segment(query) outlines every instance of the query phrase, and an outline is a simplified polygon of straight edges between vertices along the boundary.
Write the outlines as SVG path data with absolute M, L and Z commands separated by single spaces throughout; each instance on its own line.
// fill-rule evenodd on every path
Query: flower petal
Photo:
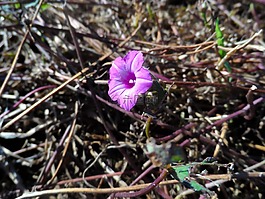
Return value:
M 127 55 L 124 58 L 124 60 L 126 64 L 126 71 L 130 71 L 134 73 L 141 69 L 144 62 L 144 60 L 142 52 L 138 51 L 129 51 Z
M 148 69 L 142 68 L 136 73 L 135 74 L 136 78 L 136 82 L 134 86 L 135 92 L 137 92 L 139 94 L 145 93 L 152 85 L 152 78 L 149 71 L 147 70 Z
M 121 57 L 117 57 L 119 58 L 116 58 L 112 64 L 112 65 L 109 70 L 110 79 L 120 79 L 121 77 L 121 71 L 123 71 L 125 67 L 126 63 L 124 61 Z
M 135 95 L 134 91 L 133 93 L 133 89 L 128 89 L 123 92 L 118 100 L 118 102 L 122 108 L 128 111 L 130 111 L 135 105 L 137 103 L 138 95 Z
M 131 71 L 135 73 L 137 72 L 143 67 L 144 59 L 142 52 L 138 52 L 133 60 L 131 64 Z
M 136 79 L 140 78 L 138 79 L 143 79 L 150 80 L 151 82 L 152 78 L 148 69 L 142 68 L 139 70 L 135 73 L 134 72 Z
M 152 83 L 152 80 L 144 79 L 138 79 L 140 78 L 136 79 L 136 82 L 133 88 L 132 88 L 134 93 L 137 95 L 145 93 L 152 85 L 153 81 Z
M 121 57 L 117 57 L 114 61 L 113 60 L 112 67 L 116 68 L 118 70 L 124 70 L 124 67 L 126 64 L 125 60 Z
M 109 89 L 108 94 L 113 101 L 117 101 L 121 95 L 126 89 L 126 88 L 123 82 L 120 81 L 115 79 L 111 79 L 113 80 L 109 80 L 108 86 L 109 84 Z

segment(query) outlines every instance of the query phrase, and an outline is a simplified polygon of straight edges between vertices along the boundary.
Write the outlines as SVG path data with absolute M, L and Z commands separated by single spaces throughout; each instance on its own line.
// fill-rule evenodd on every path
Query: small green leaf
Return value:
M 218 40 L 218 45 L 221 44 L 219 45 L 223 45 L 223 34 L 220 28 L 219 23 L 219 18 L 216 19 L 215 27 L 216 37 Z
M 182 165 L 180 166 L 173 167 L 169 169 L 170 174 L 176 179 L 180 181 L 182 185 L 183 185 L 187 188 L 193 189 L 195 191 L 202 192 L 206 192 L 211 195 L 214 193 L 205 187 L 194 180 L 190 180 L 190 165 Z
M 230 74 L 232 71 L 231 65 L 230 65 L 228 61 L 225 61 L 224 64 L 225 67 Z
M 217 40 L 217 44 L 218 46 L 222 46 L 223 48 L 224 44 L 224 39 L 223 34 L 220 28 L 219 23 L 219 18 L 216 19 L 215 27 L 215 31 Z M 225 61 L 224 65 L 225 67 L 228 72 L 232 72 L 232 69 L 228 61 Z M 226 52 L 224 50 L 220 49 L 219 48 L 218 52 L 221 58 L 224 58 L 226 56 Z
M 20 9 L 21 8 L 21 4 L 19 3 L 17 3 L 14 5 L 15 9 Z
M 151 8 L 150 4 L 147 4 L 146 6 L 148 13 L 149 17 L 153 20 L 154 20 L 154 14 Z
M 42 12 L 46 10 L 51 7 L 51 5 L 47 3 L 45 3 L 41 5 L 41 10 Z
M 217 45 L 220 46 L 224 46 L 224 39 L 223 34 L 220 28 L 219 24 L 219 20 L 217 17 L 215 25 L 215 30 L 217 41 Z M 221 49 L 219 49 L 218 52 L 221 58 L 223 58 L 226 54 L 226 52 Z
M 186 160 L 186 155 L 184 150 L 183 147 L 177 146 L 175 145 L 177 144 L 172 144 L 170 148 L 169 149 L 169 154 L 170 154 L 168 159 L 167 162 L 170 163 L 174 163 L 185 162 Z
M 191 180 L 189 183 L 193 190 L 196 191 L 206 192 L 210 194 L 211 195 L 214 193 L 208 189 L 194 180 Z
M 175 179 L 177 175 L 177 179 L 181 181 L 179 182 L 183 182 L 187 177 L 188 179 L 189 175 L 190 165 L 180 165 L 182 166 L 178 166 L 171 168 L 174 169 L 170 171 L 176 172 L 175 173 L 176 175 L 173 174 L 173 176 Z M 172 172 L 171 173 L 172 175 Z
M 200 7 L 201 11 L 201 15 L 205 26 L 208 28 L 210 28 L 210 24 L 208 22 L 207 17 L 207 13 L 206 15 L 208 7 L 209 6 L 205 0 L 204 3 L 203 1 Z

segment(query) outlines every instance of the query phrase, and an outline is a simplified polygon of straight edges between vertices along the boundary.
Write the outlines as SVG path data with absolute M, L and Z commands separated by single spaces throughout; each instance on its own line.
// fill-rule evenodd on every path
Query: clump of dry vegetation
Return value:
M 122 197 L 151 198 L 262 198 L 264 194 L 265 146 L 264 90 L 265 81 L 264 34 L 262 30 L 265 26 L 264 1 L 175 1 L 171 0 L 135 1 L 118 0 L 114 1 L 69 0 L 65 1 L 14 1 L 0 1 L 0 74 L 1 78 L 0 97 L 1 106 L 0 157 L 0 198 L 32 198 L 45 195 L 49 198 L 109 198 Z M 153 104 L 139 104 L 130 111 L 125 111 L 109 99 L 108 92 L 108 71 L 115 57 L 123 56 L 131 49 L 142 51 L 145 56 L 145 66 L 149 69 L 159 86 L 153 87 L 147 96 L 160 102 Z M 185 184 L 167 173 L 170 169 L 150 161 L 145 152 L 148 136 L 155 140 L 154 146 L 166 146 L 169 142 L 185 150 L 185 165 L 197 162 L 190 170 L 190 177 L 209 189 L 213 194 L 206 193 L 186 188 Z M 208 156 L 216 163 L 209 165 L 200 164 Z M 160 152 L 156 150 L 150 157 L 156 159 Z

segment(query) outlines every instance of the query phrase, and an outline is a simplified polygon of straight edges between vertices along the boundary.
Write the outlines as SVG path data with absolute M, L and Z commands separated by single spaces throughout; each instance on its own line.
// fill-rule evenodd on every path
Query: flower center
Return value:
M 131 88 L 135 85 L 136 79 L 136 78 L 134 74 L 135 73 L 129 73 L 126 80 L 125 84 L 127 88 Z
M 129 82 L 129 84 L 134 84 L 136 80 L 130 79 Z

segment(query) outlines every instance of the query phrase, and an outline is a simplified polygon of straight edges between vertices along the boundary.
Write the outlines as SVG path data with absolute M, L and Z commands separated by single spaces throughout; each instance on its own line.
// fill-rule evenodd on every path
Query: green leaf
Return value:
M 223 48 L 224 44 L 224 39 L 223 34 L 220 28 L 219 23 L 219 18 L 216 19 L 215 27 L 215 31 L 217 40 L 217 44 L 218 46 L 222 46 Z M 232 72 L 232 69 L 228 61 L 227 60 L 224 64 L 225 67 L 228 72 Z M 220 49 L 219 48 L 218 52 L 221 58 L 224 58 L 226 56 L 226 52 L 224 50 Z
M 201 12 L 200 12 L 205 26 L 208 28 L 210 28 L 210 24 L 208 22 L 207 17 L 207 13 L 206 15 L 208 7 L 209 6 L 205 0 L 204 3 L 203 1 L 200 7 L 201 8 Z
M 224 64 L 225 67 L 230 74 L 232 71 L 231 65 L 230 65 L 228 61 L 225 61 Z
M 148 12 L 149 17 L 153 20 L 154 20 L 154 14 L 149 3 L 147 5 L 146 3 L 146 7 Z
M 15 9 L 20 9 L 21 8 L 21 4 L 19 3 L 17 3 L 14 5 Z
M 215 27 L 216 37 L 218 40 L 218 45 L 221 44 L 219 45 L 223 45 L 223 40 L 224 42 L 223 38 L 223 34 L 220 28 L 219 23 L 219 18 L 216 19 Z
M 42 12 L 46 10 L 51 7 L 51 5 L 47 3 L 45 3 L 41 5 L 41 10 Z
M 220 28 L 219 24 L 219 20 L 217 17 L 215 25 L 215 30 L 217 41 L 217 45 L 220 46 L 224 46 L 224 39 L 223 34 Z M 221 58 L 223 58 L 226 54 L 226 52 L 221 49 L 219 49 L 218 52 Z
M 201 192 L 206 192 L 211 195 L 215 193 L 206 188 L 205 187 L 194 180 L 190 180 L 190 165 L 179 165 L 181 166 L 176 166 L 169 169 L 170 174 L 176 179 L 180 181 L 182 185 L 183 185 L 187 188 L 193 189 L 194 191 Z
M 191 180 L 189 183 L 193 190 L 198 192 L 202 191 L 200 192 L 206 192 L 210 194 L 211 195 L 214 193 L 208 189 L 194 180 Z
M 186 161 L 186 155 L 182 147 L 178 146 L 173 146 L 175 147 L 172 147 L 169 149 L 170 157 L 168 161 L 168 162 L 172 163 L 176 163 Z
M 193 180 L 192 179 L 189 183 L 194 190 L 197 191 L 201 191 L 205 189 L 205 187 L 204 187 L 200 184 Z
M 190 165 L 182 165 L 180 166 L 172 167 L 174 172 L 175 172 L 176 175 L 175 176 L 173 172 L 173 176 L 175 179 L 177 175 L 177 179 L 181 181 L 179 182 L 183 182 L 187 177 L 188 179 L 190 175 L 188 174 L 190 174 L 189 169 L 190 171 Z

